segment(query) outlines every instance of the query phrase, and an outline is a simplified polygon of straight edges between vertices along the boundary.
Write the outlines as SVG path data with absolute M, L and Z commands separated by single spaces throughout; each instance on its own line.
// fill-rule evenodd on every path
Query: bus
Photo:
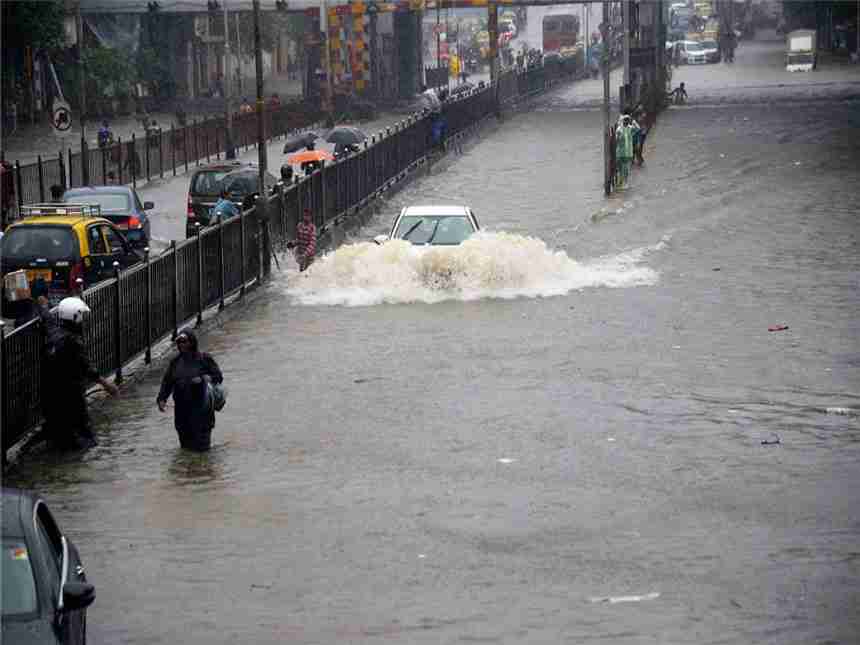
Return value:
M 575 48 L 579 38 L 580 21 L 578 16 L 573 14 L 556 14 L 552 15 L 544 16 L 542 25 L 543 29 L 543 52 L 557 52 L 564 48 Z

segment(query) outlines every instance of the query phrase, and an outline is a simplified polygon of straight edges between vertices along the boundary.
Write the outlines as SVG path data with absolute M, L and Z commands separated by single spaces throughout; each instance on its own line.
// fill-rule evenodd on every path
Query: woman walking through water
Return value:
M 201 452 L 209 450 L 211 446 L 211 433 L 215 423 L 215 408 L 208 384 L 222 384 L 223 378 L 220 369 L 214 359 L 208 354 L 198 350 L 197 338 L 191 330 L 185 329 L 180 332 L 175 341 L 180 353 L 171 361 L 164 375 L 157 399 L 157 404 L 161 412 L 165 412 L 168 397 L 172 394 L 175 406 L 174 422 L 181 446 L 189 450 Z

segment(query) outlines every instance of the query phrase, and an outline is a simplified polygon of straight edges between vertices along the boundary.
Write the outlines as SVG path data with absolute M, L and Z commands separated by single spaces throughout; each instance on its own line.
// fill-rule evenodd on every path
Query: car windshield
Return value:
M 44 259 L 51 262 L 62 260 L 69 260 L 77 257 L 77 247 L 74 234 L 69 227 L 57 226 L 20 225 L 10 228 L 2 239 L 2 257 L 9 259 L 29 260 L 34 259 Z
M 405 239 L 415 244 L 454 245 L 460 244 L 475 231 L 467 218 L 461 215 L 453 216 L 442 215 L 438 216 L 417 216 L 407 215 L 402 218 L 393 237 L 397 239 Z
M 8 538 L 2 538 L 2 557 L 0 557 L 0 577 L 2 577 L 2 601 L 1 605 L 3 617 L 35 613 L 38 609 L 35 581 L 28 551 L 25 544 L 19 540 Z
M 702 47 L 700 44 L 696 43 L 688 43 L 686 46 L 686 50 L 689 52 L 698 52 L 702 51 Z
M 220 189 L 222 179 L 230 172 L 226 170 L 211 170 L 201 171 L 196 174 L 192 183 L 190 192 L 197 195 L 218 196 Z
M 102 213 L 109 212 L 128 212 L 132 209 L 130 199 L 128 193 L 86 193 L 84 194 L 69 194 L 64 197 L 64 202 L 72 204 L 96 204 L 100 205 Z

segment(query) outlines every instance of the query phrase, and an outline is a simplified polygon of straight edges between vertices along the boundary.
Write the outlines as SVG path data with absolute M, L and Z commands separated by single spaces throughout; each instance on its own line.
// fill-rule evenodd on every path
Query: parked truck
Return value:
M 798 71 L 810 71 L 815 69 L 817 61 L 816 30 L 796 30 L 789 32 L 786 36 L 786 52 L 785 56 L 786 70 L 791 72 Z

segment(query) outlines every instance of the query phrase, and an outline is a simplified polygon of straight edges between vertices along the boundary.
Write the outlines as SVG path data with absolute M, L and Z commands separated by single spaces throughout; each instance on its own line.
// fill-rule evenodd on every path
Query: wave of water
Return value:
M 664 247 L 662 243 L 613 256 L 580 262 L 571 259 L 564 251 L 552 250 L 538 238 L 507 233 L 481 231 L 457 247 L 420 247 L 401 240 L 391 240 L 382 245 L 365 242 L 345 245 L 319 259 L 305 273 L 291 273 L 288 277 L 287 292 L 296 304 L 366 306 L 387 303 L 434 303 L 450 300 L 466 301 L 491 298 L 542 297 L 556 296 L 587 288 L 623 288 L 655 284 L 659 276 L 654 270 L 642 264 L 648 252 Z

